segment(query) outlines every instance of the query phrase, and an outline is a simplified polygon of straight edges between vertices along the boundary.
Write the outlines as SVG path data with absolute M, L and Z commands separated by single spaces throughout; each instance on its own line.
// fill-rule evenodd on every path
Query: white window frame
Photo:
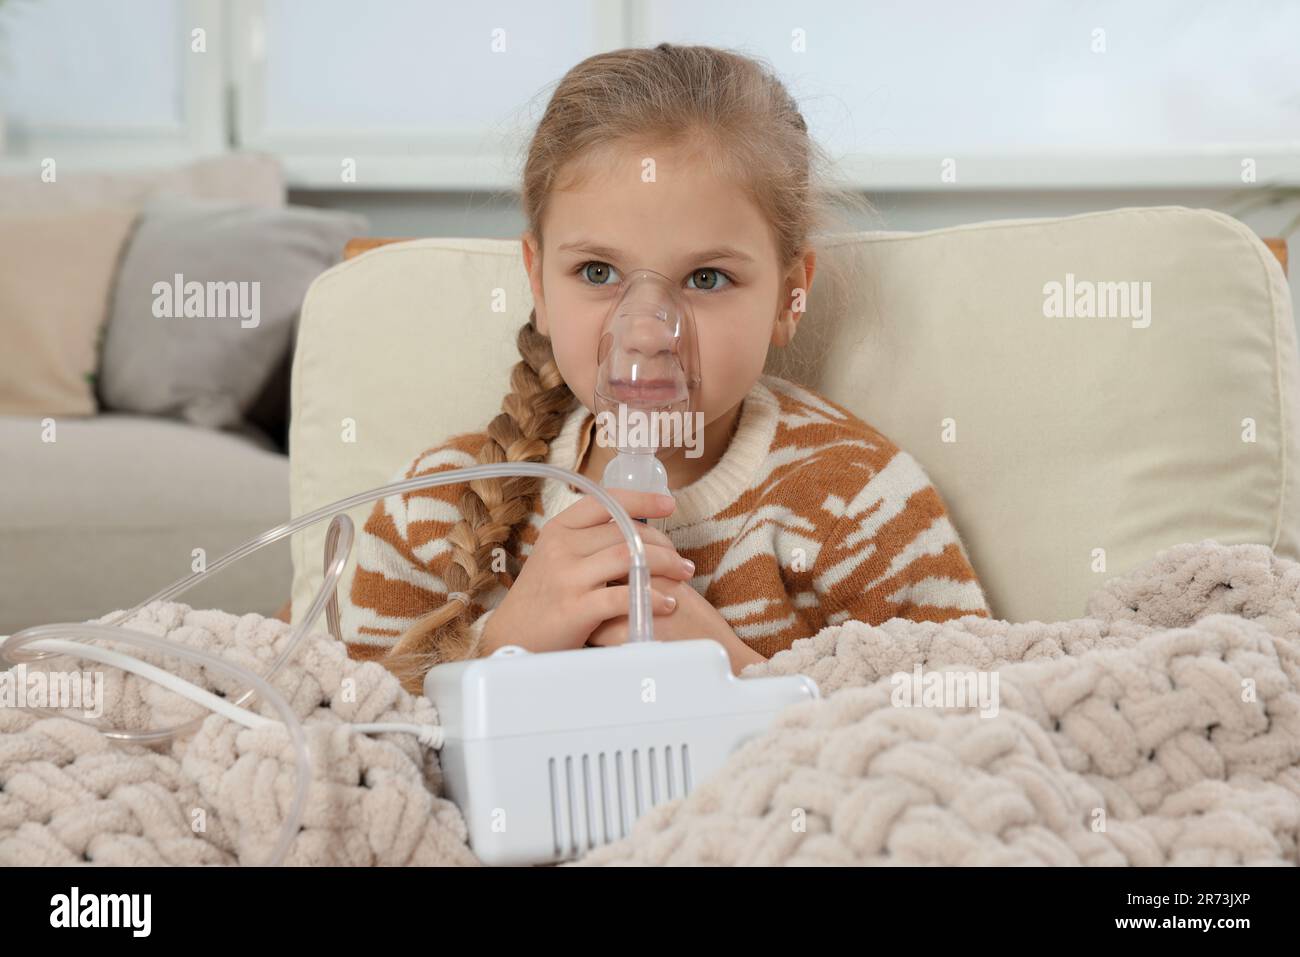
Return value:
M 266 77 L 265 35 L 266 7 L 264 0 L 235 0 L 230 5 L 230 27 L 235 110 L 235 136 L 243 148 L 274 153 L 281 162 L 290 188 L 377 190 L 502 190 L 515 186 L 510 167 L 515 158 L 503 148 L 484 154 L 481 134 L 463 135 L 433 133 L 412 135 L 386 134 L 341 129 L 328 134 L 298 135 L 267 132 L 264 120 Z M 598 49 L 611 49 L 624 44 L 629 3 L 598 2 L 594 30 Z M 355 184 L 342 181 L 342 163 L 345 158 L 355 161 L 358 174 Z
M 22 151 L 5 154 L 0 172 L 25 170 L 46 157 L 56 157 L 64 170 L 91 170 L 169 166 L 228 151 L 231 147 L 227 124 L 225 47 L 226 17 L 222 0 L 177 0 L 180 9 L 175 40 L 183 51 L 181 85 L 183 99 L 180 121 L 171 127 L 150 127 L 105 135 L 104 130 L 71 124 L 34 124 L 24 128 Z M 198 26 L 206 29 L 206 53 L 190 53 L 191 31 Z
M 281 162 L 289 188 L 343 190 L 459 190 L 508 191 L 516 188 L 514 158 L 502 147 L 484 154 L 481 135 L 429 134 L 405 135 L 342 130 L 306 136 L 271 132 L 264 127 L 266 0 L 176 0 L 182 11 L 177 40 L 185 51 L 182 121 L 172 130 L 123 131 L 111 137 L 87 128 L 48 126 L 27 129 L 23 152 L 0 161 L 0 172 L 26 169 L 45 156 L 62 157 L 64 167 L 92 169 L 170 165 L 216 154 L 247 150 L 268 152 Z M 949 155 L 919 152 L 859 153 L 842 157 L 840 173 L 847 184 L 868 192 L 911 191 L 941 192 L 1115 189 L 1233 189 L 1300 185 L 1300 133 L 1293 143 L 1135 151 L 1059 149 Z M 594 29 L 599 50 L 651 44 L 647 29 L 650 0 L 613 0 L 597 3 Z M 196 25 L 207 28 L 208 53 L 189 54 L 190 32 Z M 357 183 L 343 182 L 342 159 L 356 161 Z M 1242 183 L 1242 162 L 1255 160 L 1255 183 Z M 956 180 L 949 182 L 941 174 L 947 159 L 956 162 Z
M 1260 144 L 1249 148 L 1210 146 L 1195 150 L 1140 151 L 1064 149 L 947 155 L 914 152 L 850 154 L 840 160 L 845 183 L 865 191 L 931 191 L 1242 188 L 1242 160 L 1255 160 L 1256 186 L 1300 184 L 1300 136 L 1293 145 Z M 309 189 L 416 190 L 509 190 L 517 187 L 507 156 L 500 152 L 482 155 L 480 136 L 469 140 L 449 135 L 387 137 L 346 131 L 298 138 L 268 135 L 261 124 L 266 61 L 257 48 L 265 17 L 265 0 L 235 0 L 232 9 L 233 82 L 237 90 L 236 138 L 244 147 L 276 153 L 284 166 L 290 187 Z M 647 45 L 655 41 L 647 35 L 649 0 L 624 0 L 598 4 L 597 36 L 604 49 Z M 358 183 L 341 182 L 342 157 L 357 160 Z M 947 159 L 956 160 L 957 178 L 949 183 L 941 174 Z M 368 136 L 367 148 L 359 156 L 355 143 Z

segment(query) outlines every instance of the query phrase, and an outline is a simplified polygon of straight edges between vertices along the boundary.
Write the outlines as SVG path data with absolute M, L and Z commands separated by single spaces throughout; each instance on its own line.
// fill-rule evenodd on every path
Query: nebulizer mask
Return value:
M 507 462 L 445 470 L 387 484 L 316 509 L 260 535 L 103 623 L 67 622 L 29 627 L 0 641 L 0 670 L 60 655 L 93 660 L 145 677 L 249 728 L 283 723 L 296 756 L 295 794 L 268 863 L 283 863 L 298 832 L 311 779 L 308 745 L 301 721 L 271 681 L 324 613 L 330 634 L 342 641 L 336 593 L 354 538 L 348 509 L 380 499 L 440 485 L 519 476 L 555 479 L 576 486 L 600 501 L 625 537 L 631 553 L 626 644 L 533 654 L 520 644 L 505 645 L 488 657 L 435 666 L 427 675 L 423 690 L 439 711 L 439 725 L 353 724 L 360 733 L 407 732 L 440 751 L 444 790 L 464 814 L 471 847 L 485 864 L 554 863 L 627 835 L 634 820 L 654 806 L 687 794 L 789 704 L 820 697 L 815 682 L 801 675 L 735 680 L 724 646 L 710 638 L 654 642 L 649 566 L 639 527 L 607 489 L 570 470 L 543 463 Z M 677 433 L 647 432 L 651 413 L 698 414 L 700 370 L 693 316 L 679 289 L 657 272 L 636 270 L 607 315 L 598 353 L 597 411 L 614 414 L 612 439 L 620 451 L 605 474 L 605 486 L 667 492 L 666 475 L 656 455 L 676 442 Z M 208 651 L 122 625 L 149 604 L 176 598 L 209 576 L 266 546 L 328 518 L 322 583 L 268 669 L 259 675 Z M 184 660 L 245 683 L 243 695 L 220 697 L 145 661 L 91 643 L 111 640 Z M 123 744 L 157 745 L 196 730 L 203 717 L 170 728 L 116 729 L 60 712 Z M 648 681 L 658 690 L 652 701 L 646 697 Z M 245 705 L 254 697 L 263 703 L 257 711 Z
M 624 278 L 623 289 L 604 319 L 597 349 L 597 374 L 594 394 L 598 441 L 618 450 L 604 471 L 602 485 L 671 495 L 662 459 L 690 446 L 697 447 L 702 436 L 700 401 L 701 371 L 694 318 L 689 304 L 676 285 L 658 272 L 645 268 L 632 271 Z

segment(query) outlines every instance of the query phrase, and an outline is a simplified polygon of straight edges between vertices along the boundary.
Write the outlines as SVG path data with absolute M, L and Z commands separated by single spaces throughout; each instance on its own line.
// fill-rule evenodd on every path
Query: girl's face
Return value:
M 810 251 L 783 275 L 772 231 L 756 206 L 736 186 L 713 175 L 706 165 L 676 150 L 623 148 L 612 150 L 586 167 L 590 172 L 577 188 L 553 191 L 543 221 L 544 251 L 530 232 L 523 235 L 523 254 L 530 278 L 538 329 L 549 338 L 563 379 L 588 410 L 595 410 L 596 355 L 602 322 L 618 294 L 623 277 L 636 268 L 649 268 L 678 282 L 694 314 L 702 372 L 700 403 L 706 425 L 738 406 L 763 369 L 769 343 L 786 345 L 801 314 L 790 314 L 792 291 L 810 287 L 816 255 Z

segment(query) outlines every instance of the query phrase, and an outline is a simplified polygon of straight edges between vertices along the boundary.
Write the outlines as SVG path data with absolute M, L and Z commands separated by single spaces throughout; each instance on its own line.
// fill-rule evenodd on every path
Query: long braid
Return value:
M 522 359 L 511 369 L 510 391 L 502 401 L 502 410 L 490 423 L 476 459 L 479 464 L 546 461 L 550 447 L 577 400 L 559 372 L 549 338 L 537 331 L 535 309 L 517 334 L 517 347 Z M 469 482 L 459 502 L 461 518 L 447 536 L 453 550 L 445 578 L 449 594 L 464 593 L 469 599 L 494 587 L 500 578 L 492 569 L 496 548 L 512 553 L 533 511 L 542 480 L 536 477 L 518 476 Z M 427 671 L 437 664 L 464 659 L 472 654 L 469 603 L 456 597 L 414 622 L 379 662 L 400 678 L 405 689 L 419 695 Z

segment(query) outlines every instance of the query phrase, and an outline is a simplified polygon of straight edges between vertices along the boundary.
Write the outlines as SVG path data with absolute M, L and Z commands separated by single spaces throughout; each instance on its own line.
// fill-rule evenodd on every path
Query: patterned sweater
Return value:
M 691 585 L 718 610 L 739 637 L 766 658 L 823 628 L 852 618 L 874 625 L 893 617 L 939 621 L 970 615 L 991 616 L 986 599 L 941 497 L 915 459 L 843 407 L 797 384 L 764 373 L 747 394 L 729 445 L 713 468 L 690 485 L 673 491 L 677 508 L 659 524 L 682 556 L 696 563 Z M 446 571 L 452 553 L 446 537 L 458 518 L 463 482 L 378 499 L 358 538 L 356 571 L 347 598 L 341 597 L 341 623 L 351 658 L 379 658 L 417 618 L 447 601 Z M 520 530 L 518 555 L 508 557 L 508 572 L 516 576 L 546 521 L 579 500 L 584 494 L 569 484 L 544 479 L 529 524 Z M 483 433 L 464 433 L 420 454 L 390 481 L 475 464 Z M 548 463 L 576 471 L 594 434 L 595 417 L 577 402 L 547 455 Z M 476 643 L 489 616 L 508 591 L 500 582 L 470 603 Z

